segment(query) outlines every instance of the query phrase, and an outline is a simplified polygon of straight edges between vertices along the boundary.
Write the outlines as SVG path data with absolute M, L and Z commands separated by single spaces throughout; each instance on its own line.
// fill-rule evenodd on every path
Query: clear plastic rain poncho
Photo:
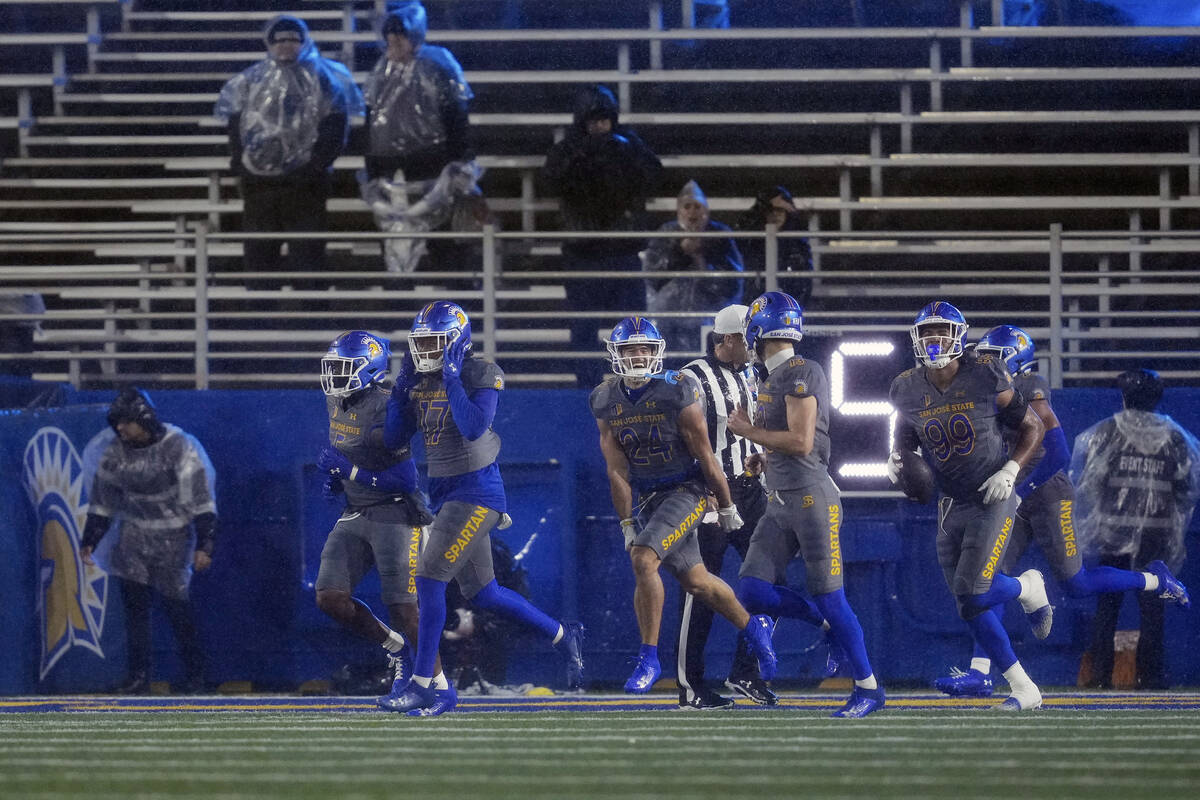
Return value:
M 362 97 L 349 70 L 340 63 L 321 57 L 304 23 L 296 18 L 280 15 L 268 22 L 264 29 L 264 39 L 281 20 L 287 19 L 299 25 L 304 41 L 295 63 L 280 63 L 270 57 L 253 65 L 232 78 L 222 88 L 213 113 L 217 119 L 227 122 L 235 115 L 240 115 L 240 131 L 243 148 L 242 164 L 251 174 L 267 176 L 282 175 L 304 166 L 311 159 L 320 121 L 332 113 L 344 113 L 348 118 L 365 114 Z
M 363 93 L 372 113 L 368 121 L 369 151 L 371 155 L 392 156 L 409 154 L 435 147 L 445 142 L 447 135 L 443 113 L 446 108 L 464 104 L 474 96 L 455 57 L 445 48 L 424 43 L 425 33 L 425 10 L 418 4 L 410 4 L 389 15 L 398 19 L 400 25 L 417 48 L 413 59 L 410 63 L 391 62 L 386 55 L 381 56 L 365 80 Z
M 107 427 L 90 440 L 83 453 L 84 480 L 89 486 L 89 512 L 114 519 L 113 529 L 102 539 L 95 555 L 98 564 L 112 575 L 153 587 L 168 598 L 186 599 L 192 572 L 192 564 L 196 543 L 191 524 L 194 517 L 205 512 L 215 513 L 215 470 L 203 447 L 194 437 L 172 424 L 166 424 L 163 438 L 145 447 L 124 446 L 112 429 Z
M 1185 557 L 1184 537 L 1200 494 L 1200 442 L 1168 416 L 1152 412 L 1126 409 L 1084 431 L 1076 437 L 1069 471 L 1077 493 L 1075 518 L 1078 538 L 1085 549 L 1104 555 L 1137 555 L 1145 536 L 1155 536 L 1163 538 L 1162 560 L 1176 571 Z
M 367 180 L 365 170 L 358 174 L 363 199 L 372 210 L 376 223 L 381 231 L 404 233 L 428 232 L 443 225 L 453 217 L 456 202 L 462 198 L 483 196 L 477 184 L 482 172 L 475 161 L 466 162 L 456 161 L 445 166 L 436 181 L 406 182 L 399 171 L 394 182 L 383 179 Z M 388 272 L 412 273 L 428 250 L 426 240 L 419 238 L 385 239 L 383 249 Z M 410 202 L 409 189 L 425 189 L 425 193 L 414 202 Z

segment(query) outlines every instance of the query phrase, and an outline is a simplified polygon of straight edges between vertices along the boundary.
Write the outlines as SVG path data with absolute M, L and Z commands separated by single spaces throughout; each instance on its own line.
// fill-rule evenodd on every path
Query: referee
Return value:
M 754 418 L 756 377 L 747 368 L 751 360 L 744 337 L 744 317 L 749 307 L 735 304 L 719 310 L 706 347 L 707 355 L 688 364 L 681 370 L 696 379 L 704 395 L 710 443 L 727 478 L 733 499 L 745 523 L 741 529 L 725 534 L 715 520 L 701 523 L 697 532 L 702 559 L 709 572 L 719 576 L 727 547 L 732 545 L 744 559 L 753 532 L 766 507 L 766 494 L 758 475 L 761 465 L 746 460 L 753 454 L 762 454 L 762 447 L 729 431 L 726 426 L 727 415 L 735 408 L 742 407 Z M 732 706 L 734 702 L 704 685 L 704 650 L 712 625 L 713 611 L 687 593 L 681 593 L 680 627 L 677 651 L 677 677 L 680 707 L 699 709 L 712 709 Z M 757 665 L 739 636 L 737 652 L 726 686 L 759 704 L 775 705 L 779 700 L 759 676 Z

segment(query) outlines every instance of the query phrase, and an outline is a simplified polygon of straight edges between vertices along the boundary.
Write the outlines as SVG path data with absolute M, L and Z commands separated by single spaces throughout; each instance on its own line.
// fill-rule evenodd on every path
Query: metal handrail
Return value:
M 693 234 L 652 231 L 627 233 L 501 232 L 489 227 L 476 234 L 407 234 L 411 236 L 479 241 L 484 255 L 478 269 L 403 275 L 372 271 L 251 273 L 215 269 L 211 258 L 214 245 L 276 235 L 210 233 L 202 227 L 190 232 L 110 234 L 3 234 L 0 242 L 110 242 L 166 244 L 164 252 L 179 256 L 183 267 L 162 272 L 118 270 L 82 273 L 64 287 L 62 275 L 48 276 L 43 284 L 31 278 L 37 266 L 0 268 L 0 290 L 36 291 L 60 299 L 44 314 L 0 314 L 0 322 L 44 322 L 36 356 L 44 365 L 65 364 L 65 373 L 45 369 L 44 376 L 83 383 L 86 363 L 109 363 L 98 380 L 119 380 L 118 362 L 191 362 L 191 372 L 157 372 L 150 376 L 205 388 L 218 382 L 251 380 L 246 376 L 213 372 L 213 361 L 261 357 L 315 361 L 323 348 L 321 328 L 303 335 L 261 331 L 263 320 L 330 322 L 326 334 L 370 320 L 396 326 L 387 333 L 400 339 L 417 305 L 442 294 L 463 301 L 474 321 L 475 339 L 488 357 L 550 364 L 602 355 L 554 347 L 562 337 L 528 331 L 530 326 L 578 315 L 607 325 L 634 309 L 575 312 L 561 308 L 560 297 L 532 292 L 540 285 L 595 278 L 641 280 L 642 273 L 593 273 L 503 269 L 500 244 L 532 239 L 685 237 Z M 1023 324 L 1037 340 L 1052 386 L 1106 379 L 1135 359 L 1157 358 L 1170 365 L 1160 371 L 1174 380 L 1200 380 L 1200 294 L 1200 268 L 1141 269 L 1135 258 L 1149 253 L 1200 253 L 1200 231 L 1109 231 L 1065 232 L 1055 225 L 1045 232 L 860 232 L 835 236 L 862 242 L 918 239 L 951 243 L 953 257 L 988 254 L 994 241 L 1025 242 L 1017 252 L 1037 256 L 1028 269 L 946 270 L 821 269 L 800 276 L 815 280 L 818 305 L 805 316 L 809 335 L 905 331 L 916 309 L 935 297 L 959 303 L 977 331 L 1004 321 Z M 761 280 L 768 289 L 778 288 L 777 240 L 798 235 L 767 231 L 734 233 L 736 239 L 766 239 L 767 263 L 762 273 L 704 273 L 704 278 L 741 276 Z M 338 284 L 361 284 L 365 288 L 298 291 L 244 289 L 243 279 L 287 280 L 331 278 Z M 332 240 L 382 240 L 406 235 L 365 232 L 310 234 Z M 1114 309 L 1112 304 L 1124 298 L 1158 296 L 1160 309 Z M 253 380 L 284 385 L 312 378 L 277 370 Z M 458 292 L 416 287 L 448 281 L 477 281 L 479 288 Z M 394 305 L 374 311 L 341 310 L 333 306 L 368 300 Z M 328 301 L 329 308 L 289 311 L 278 304 L 285 301 Z M 1130 269 L 1113 270 L 1110 262 L 1079 265 L 1078 258 L 1130 258 Z M 661 315 L 701 323 L 712 312 L 697 310 Z M 55 327 L 81 323 L 104 326 L 76 336 Z M 159 301 L 190 302 L 191 310 L 153 308 Z M 841 253 L 849 263 L 872 258 L 871 252 Z M 247 340 L 242 350 L 223 349 L 241 334 Z M 697 277 L 697 272 L 662 272 L 657 277 Z M 870 311 L 856 312 L 856 303 L 880 299 Z M 0 361 L 29 358 L 21 354 L 0 354 Z M 250 346 L 268 345 L 280 339 L 269 354 Z M 91 308 L 67 308 L 68 304 L 91 301 Z M 698 355 L 696 351 L 676 350 L 674 356 Z M 990 302 L 1020 297 L 1020 304 Z M 120 309 L 122 299 L 137 307 Z

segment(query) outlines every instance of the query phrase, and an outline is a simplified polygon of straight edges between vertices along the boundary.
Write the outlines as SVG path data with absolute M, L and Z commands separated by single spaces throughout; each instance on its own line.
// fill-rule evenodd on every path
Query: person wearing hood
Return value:
M 769 225 L 775 225 L 780 233 L 806 231 L 806 225 L 790 191 L 784 185 L 774 185 L 763 188 L 756 194 L 755 203 L 739 217 L 735 224 L 735 230 L 761 232 Z M 811 273 L 814 266 L 811 246 L 807 238 L 783 237 L 777 240 L 777 267 L 779 289 L 793 296 L 804 309 L 808 309 L 812 291 Z M 765 269 L 765 238 L 741 239 L 740 247 L 745 258 L 747 272 L 762 273 Z M 753 297 L 765 289 L 765 281 L 755 276 L 752 286 L 747 286 L 746 296 Z
M 455 209 L 470 206 L 486 209 L 476 183 L 481 175 L 471 147 L 468 106 L 473 94 L 458 61 L 448 49 L 426 43 L 427 19 L 425 8 L 417 1 L 393 4 L 378 26 L 385 50 L 366 78 L 363 89 L 367 106 L 367 146 L 364 171 L 360 175 L 362 197 L 371 207 L 380 231 L 413 232 L 460 229 L 454 219 Z M 453 240 L 398 238 L 384 241 L 384 259 L 390 272 L 412 272 L 427 255 L 434 269 L 458 269 L 471 249 Z
M 321 57 L 303 20 L 283 14 L 268 21 L 263 33 L 269 56 L 233 77 L 222 87 L 213 115 L 228 124 L 232 171 L 240 178 L 243 201 L 243 229 L 246 233 L 327 231 L 326 201 L 330 193 L 332 164 L 346 146 L 350 117 L 363 115 L 363 100 L 349 70 L 340 63 Z M 323 271 L 325 267 L 325 241 L 299 238 L 288 241 L 289 268 L 299 271 Z M 258 239 L 244 242 L 244 267 L 251 271 L 270 271 L 282 268 L 281 241 Z
M 1077 488 L 1076 532 L 1085 550 L 1097 554 L 1101 565 L 1136 570 L 1155 570 L 1158 561 L 1177 573 L 1186 555 L 1184 540 L 1200 491 L 1200 442 L 1168 416 L 1155 412 L 1163 393 L 1163 380 L 1151 369 L 1135 369 L 1117 375 L 1117 386 L 1122 393 L 1123 410 L 1076 436 L 1069 473 Z M 1144 592 L 1137 594 L 1141 629 L 1136 656 L 1137 688 L 1159 690 L 1168 688 L 1164 651 L 1164 593 Z M 1124 593 L 1099 594 L 1090 651 L 1093 685 L 1109 689 L 1114 658 L 1114 635 Z M 1191 603 L 1186 593 L 1175 601 L 1184 609 Z
M 80 548 L 80 556 L 87 565 L 99 563 L 119 581 L 124 605 L 128 653 L 128 681 L 117 692 L 135 694 L 149 694 L 151 671 L 150 612 L 152 593 L 158 595 L 174 633 L 185 672 L 184 693 L 194 693 L 204 690 L 204 660 L 189 595 L 192 574 L 211 567 L 216 531 L 215 471 L 200 442 L 173 424 L 161 422 L 150 396 L 136 387 L 123 388 L 107 412 L 108 428 L 95 436 L 85 449 L 84 462 L 98 464 L 88 492 L 88 512 Z M 96 552 L 111 527 L 116 533 Z
M 650 277 L 646 282 L 646 309 L 652 315 L 661 312 L 709 312 L 709 318 L 701 322 L 711 322 L 711 315 L 726 305 L 740 303 L 743 291 L 742 278 L 715 278 L 686 276 L 673 278 Z M 645 271 L 741 272 L 743 267 L 741 254 L 732 238 L 699 237 L 653 239 L 640 255 Z M 695 180 L 689 180 L 677 195 L 677 218 L 662 225 L 659 231 L 700 233 L 731 232 L 729 227 L 710 218 L 708 199 Z M 667 340 L 688 351 L 703 350 L 696 318 L 673 318 L 655 317 L 657 326 Z
M 380 30 L 386 49 L 364 81 L 364 95 L 367 108 L 368 145 L 366 161 L 367 178 L 394 180 L 397 170 L 403 171 L 403 181 L 420 181 L 437 179 L 447 164 L 456 161 L 470 161 L 473 157 L 469 139 L 468 104 L 474 95 L 464 76 L 461 66 L 448 49 L 426 43 L 427 27 L 426 11 L 419 2 L 407 2 L 393 7 L 383 19 Z
M 645 201 L 656 189 L 662 166 L 658 158 L 631 128 L 620 124 L 616 98 L 605 86 L 595 85 L 582 88 L 575 97 L 573 124 L 562 140 L 550 147 L 540 176 L 546 193 L 559 198 L 562 229 L 569 231 L 589 232 L 646 230 Z M 563 245 L 563 269 L 582 272 L 623 272 L 631 274 L 630 279 L 586 280 L 569 279 L 566 283 L 567 309 L 571 312 L 605 311 L 625 315 L 645 308 L 642 282 L 631 277 L 642 268 L 637 254 L 642 242 L 633 237 L 564 240 Z M 601 317 L 573 316 L 571 326 L 571 350 L 590 354 L 596 350 Z M 577 362 L 576 372 L 580 385 L 593 386 L 607 371 L 603 361 Z

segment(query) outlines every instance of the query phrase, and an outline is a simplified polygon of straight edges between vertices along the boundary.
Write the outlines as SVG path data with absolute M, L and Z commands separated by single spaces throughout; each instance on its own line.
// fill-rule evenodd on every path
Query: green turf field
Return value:
M 0 716 L 0 797 L 107 798 L 155 797 L 424 798 L 697 798 L 975 798 L 1185 798 L 1200 795 L 1200 713 L 1194 710 L 1045 710 L 1017 715 L 994 713 L 983 708 L 947 709 L 896 708 L 860 721 L 828 719 L 828 709 L 798 708 L 770 710 L 740 709 L 728 712 L 614 711 L 586 713 L 563 711 L 454 713 L 431 720 L 377 713 L 277 711 L 8 713 Z

